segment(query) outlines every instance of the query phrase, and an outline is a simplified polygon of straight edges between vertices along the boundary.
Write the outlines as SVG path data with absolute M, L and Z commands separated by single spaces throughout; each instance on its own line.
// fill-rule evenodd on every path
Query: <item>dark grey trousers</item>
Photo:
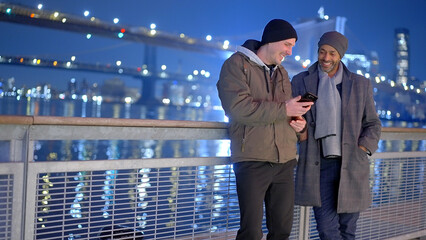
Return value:
M 237 234 L 236 240 L 260 240 L 262 237 L 263 203 L 265 203 L 266 226 L 268 230 L 267 240 L 284 240 L 289 238 L 291 232 L 293 220 L 294 200 L 294 168 L 296 164 L 296 159 L 286 163 L 276 163 L 249 161 L 245 162 L 234 163 L 234 169 L 236 180 L 240 211 L 240 228 Z
M 315 207 L 313 208 L 317 225 L 317 229 L 321 240 L 351 240 L 355 239 L 356 225 L 360 214 L 359 212 L 353 213 L 337 213 L 337 204 L 341 165 L 341 159 L 329 159 L 321 158 L 320 186 L 321 200 L 322 207 Z

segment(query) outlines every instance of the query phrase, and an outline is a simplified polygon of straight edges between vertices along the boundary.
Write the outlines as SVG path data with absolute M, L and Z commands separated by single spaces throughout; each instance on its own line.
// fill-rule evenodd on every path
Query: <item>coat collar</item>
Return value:
M 349 71 L 346 66 L 342 63 L 343 68 L 342 87 L 342 121 L 344 120 L 344 116 L 347 116 L 346 112 L 349 108 L 347 107 L 349 102 L 349 100 L 351 97 L 351 91 L 353 84 L 354 80 L 353 76 L 355 75 Z

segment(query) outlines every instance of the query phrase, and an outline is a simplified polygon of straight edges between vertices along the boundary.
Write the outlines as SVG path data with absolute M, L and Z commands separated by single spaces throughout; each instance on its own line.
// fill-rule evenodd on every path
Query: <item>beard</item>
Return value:
M 338 62 L 330 61 L 320 61 L 320 67 L 323 72 L 329 73 L 333 71 L 333 70 L 337 68 L 338 64 Z M 330 65 L 324 66 L 322 66 L 326 63 L 330 63 Z

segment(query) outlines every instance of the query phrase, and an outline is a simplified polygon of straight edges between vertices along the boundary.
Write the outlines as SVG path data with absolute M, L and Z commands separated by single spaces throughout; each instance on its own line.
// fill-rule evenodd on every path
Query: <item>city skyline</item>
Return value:
M 407 28 L 410 32 L 411 75 L 424 81 L 426 78 L 421 70 L 422 60 L 425 47 L 423 43 L 425 34 L 417 17 L 424 18 L 421 12 L 426 3 L 420 0 L 410 1 L 411 5 L 399 5 L 402 1 L 379 1 L 369 4 L 365 1 L 354 3 L 342 3 L 335 1 L 311 1 L 305 2 L 302 12 L 300 4 L 275 1 L 272 3 L 294 11 L 281 11 L 258 5 L 258 10 L 265 8 L 270 10 L 263 13 L 254 10 L 255 6 L 246 6 L 239 1 L 219 6 L 221 1 L 206 10 L 204 4 L 196 2 L 189 4 L 185 2 L 178 6 L 173 1 L 161 1 L 144 5 L 135 1 L 129 1 L 123 4 L 114 3 L 101 5 L 82 1 L 70 2 L 17 0 L 7 2 L 35 7 L 39 3 L 44 4 L 43 8 L 53 11 L 59 11 L 76 15 L 83 15 L 84 10 L 90 11 L 89 15 L 107 21 L 116 17 L 120 19 L 120 24 L 148 27 L 150 23 L 155 23 L 159 30 L 175 34 L 184 33 L 189 37 L 202 38 L 209 34 L 215 39 L 228 39 L 232 44 L 239 45 L 247 38 L 260 39 L 263 25 L 272 18 L 284 18 L 293 23 L 302 19 L 316 17 L 318 9 L 322 6 L 330 17 L 342 16 L 347 18 L 345 34 L 350 40 L 348 53 L 362 53 L 369 55 L 371 51 L 376 51 L 380 61 L 380 71 L 391 79 L 394 68 L 394 32 L 396 28 Z M 1 43 L 0 54 L 5 54 L 66 59 L 76 55 L 77 61 L 93 63 L 113 63 L 120 59 L 125 67 L 140 67 L 144 61 L 144 45 L 125 41 L 98 37 L 88 40 L 81 34 L 1 22 L 0 27 L 9 34 L 0 35 Z M 76 73 L 68 71 L 39 69 L 23 67 L 0 65 L 2 78 L 15 77 L 17 84 L 28 82 L 35 84 L 49 81 L 54 86 L 65 86 L 69 78 L 84 79 L 97 82 L 112 78 L 111 75 L 95 73 Z M 212 77 L 211 81 L 216 82 L 221 64 L 226 59 L 200 54 L 195 54 L 172 49 L 162 48 L 158 50 L 157 66 L 166 65 L 168 70 L 172 72 L 190 73 L 198 68 L 210 71 Z M 131 86 L 137 87 L 141 81 L 130 77 L 120 77 Z M 357 9 L 364 10 L 375 13 L 376 22 L 367 11 L 364 14 L 355 14 Z M 395 10 L 398 14 L 393 14 L 390 21 L 384 17 Z M 175 9 L 174 20 L 169 16 L 170 11 L 160 11 Z M 242 11 L 232 11 L 239 3 Z M 386 3 L 382 9 L 378 8 L 380 3 Z M 215 10 L 217 18 L 213 19 Z M 136 10 L 140 9 L 140 15 Z M 372 28 L 366 28 L 366 24 Z M 355 17 L 360 15 L 364 18 Z

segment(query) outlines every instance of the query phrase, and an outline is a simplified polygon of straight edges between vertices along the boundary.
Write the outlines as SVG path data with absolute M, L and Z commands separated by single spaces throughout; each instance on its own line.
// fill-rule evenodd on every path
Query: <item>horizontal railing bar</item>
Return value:
M 161 179 L 170 177 L 167 174 L 178 172 L 178 170 L 167 170 L 144 172 L 143 173 L 137 172 L 118 172 L 111 174 L 106 173 L 100 174 L 92 173 L 109 169 L 103 169 L 101 170 L 95 170 L 88 173 L 86 171 L 67 172 L 67 175 L 54 176 L 54 175 L 49 176 L 49 179 L 53 180 L 58 179 L 66 178 L 70 178 L 95 177 L 101 177 L 106 176 L 113 175 L 119 178 L 123 176 L 147 174 L 149 177 L 138 176 L 137 179 L 150 178 L 154 177 Z M 193 177 L 209 177 L 213 175 L 219 175 L 228 174 L 229 170 L 214 169 L 204 170 L 204 171 L 209 173 L 197 174 L 187 174 L 186 171 L 196 172 L 201 170 L 198 169 L 179 169 L 180 173 L 179 177 L 182 178 L 178 181 L 182 182 L 189 181 L 196 182 L 200 180 L 207 181 L 214 181 L 211 179 L 193 179 Z M 79 162 L 102 161 L 109 161 L 107 162 L 116 161 L 123 161 L 118 159 L 116 160 L 91 160 L 81 161 Z M 90 180 L 81 180 L 81 182 L 94 181 L 101 181 L 101 179 L 94 179 Z M 86 172 L 84 175 L 72 175 L 72 173 L 76 173 L 78 172 Z M 227 176 L 218 176 L 214 179 L 227 179 Z M 133 171 L 138 169 L 123 169 Z M 51 164 L 57 161 L 49 161 Z M 162 182 L 167 180 L 160 180 L 157 182 Z M 15 167 L 17 165 L 9 164 Z M 40 172 L 41 175 L 44 172 Z M 147 160 L 146 158 L 142 160 Z
M 68 226 L 73 225 L 75 224 L 76 220 L 82 221 L 89 221 L 93 216 L 88 217 L 72 218 L 61 219 L 49 220 L 55 218 L 62 216 L 60 215 L 55 215 L 57 216 L 52 215 L 47 218 L 43 218 L 47 220 L 38 223 L 47 223 L 51 224 L 56 223 L 63 223 L 64 226 Z M 136 215 L 132 211 L 131 214 L 127 213 L 114 213 L 114 219 L 109 219 L 109 221 L 117 221 L 132 220 L 136 219 L 134 217 L 129 215 Z M 47 226 L 43 228 L 44 230 L 58 228 L 57 224 L 56 226 Z M 93 225 L 98 222 L 94 221 L 89 222 Z M 125 216 L 127 215 L 130 217 L 122 217 L 120 216 Z M 115 211 L 108 210 L 108 212 L 113 212 Z M 97 221 L 100 222 L 105 222 L 103 221 Z
M 127 127 L 157 127 L 180 128 L 203 128 L 226 129 L 228 124 L 222 122 L 202 121 L 174 120 L 164 120 L 142 119 L 101 118 L 81 117 L 67 117 L 45 116 L 27 116 L 5 115 L 0 115 L 0 124 L 32 125 L 54 125 L 93 126 L 104 126 Z
M 397 133 L 420 133 L 425 134 L 426 132 L 426 128 L 407 128 L 387 127 L 383 127 L 382 130 L 382 132 L 388 133 L 392 132 Z
M 29 168 L 31 172 L 31 165 L 38 165 L 33 169 L 43 169 L 43 173 L 49 173 L 61 171 L 101 171 L 111 169 L 115 170 L 145 168 L 161 168 L 178 167 L 201 166 L 226 165 L 230 164 L 230 161 L 228 157 L 199 157 L 197 158 L 167 158 L 145 159 L 131 159 L 109 160 L 72 161 L 60 161 L 38 162 L 31 162 Z
M 62 187 L 60 186 L 66 184 L 62 182 L 56 182 L 52 184 L 59 186 L 60 187 L 49 187 L 49 196 L 60 196 L 64 194 L 72 194 L 66 191 L 68 190 L 72 190 L 76 188 L 89 188 L 84 186 L 80 187 L 81 186 L 70 186 Z M 116 193 L 113 195 L 119 195 L 128 194 L 123 191 L 130 190 L 134 190 L 134 187 L 128 187 L 124 188 L 119 186 L 124 186 L 131 185 L 131 183 L 121 184 L 123 185 L 115 184 L 103 184 L 99 182 L 98 185 L 105 187 L 114 187 L 115 191 L 119 191 L 123 193 Z M 197 187 L 182 189 L 182 185 L 178 181 L 179 187 L 179 192 L 183 195 L 188 195 L 192 194 L 197 193 L 199 188 Z M 227 186 L 228 185 L 213 189 L 208 192 L 215 192 L 226 191 L 229 189 L 235 189 L 236 185 L 235 184 Z M 84 194 L 88 194 L 94 192 L 96 193 L 105 191 L 102 189 L 94 189 L 96 190 L 90 189 L 92 190 L 79 190 L 78 193 Z M 158 186 L 165 189 L 169 189 L 174 185 L 170 184 L 168 185 Z M 45 184 L 38 184 L 37 186 L 41 191 L 45 190 L 40 188 Z M 57 193 L 53 192 L 58 190 L 64 190 L 64 192 Z M 39 193 L 35 196 L 45 196 L 45 194 Z M 142 188 L 154 188 L 151 186 L 149 187 L 139 187 Z M 209 184 L 212 184 L 216 182 L 210 181 Z M 74 182 L 79 183 L 79 181 L 77 180 Z M 89 183 L 88 181 L 84 183 Z M 135 183 L 138 184 L 140 183 Z
M 161 181 L 155 181 L 160 184 L 163 183 L 169 183 L 169 184 L 158 186 L 163 188 L 172 186 L 174 182 L 178 183 L 181 191 L 185 192 L 189 190 L 194 190 L 198 188 L 193 185 L 201 184 L 212 183 L 220 182 L 215 180 L 210 180 L 205 182 L 193 181 L 189 183 L 184 183 L 182 182 L 187 182 L 189 180 L 178 180 L 174 181 L 169 179 L 173 176 L 169 176 L 167 180 Z M 131 188 L 123 187 L 134 183 L 125 182 L 121 182 L 121 181 L 121 179 L 117 180 L 113 179 L 115 180 L 109 180 L 114 182 L 110 184 L 104 184 L 106 183 L 101 184 L 106 187 L 113 186 L 120 189 L 120 190 L 124 190 L 133 189 Z M 221 186 L 219 187 L 215 187 L 216 191 L 219 190 L 223 189 L 225 186 Z M 62 189 L 69 189 L 76 188 L 76 186 L 72 187 L 69 186 L 65 188 L 59 188 Z M 87 183 L 91 182 L 89 181 L 81 181 L 75 180 L 75 182 Z M 216 178 L 219 179 L 223 180 L 227 180 L 230 178 L 228 177 L 224 177 L 222 178 Z M 103 182 L 98 180 L 96 181 L 92 181 L 93 182 Z M 60 184 L 63 182 L 59 182 L 55 184 Z M 118 184 L 116 181 L 120 181 Z M 44 185 L 42 184 L 37 184 L 40 185 Z M 189 188 L 184 188 L 184 187 L 188 187 Z M 228 184 L 226 187 L 227 188 Z
M 217 203 L 237 203 L 236 200 L 225 201 L 224 199 L 222 202 L 208 198 L 213 195 L 210 195 L 207 193 L 202 197 L 208 199 L 208 200 L 194 202 L 194 196 L 185 198 L 170 198 L 174 200 L 173 204 L 183 204 L 187 205 L 190 204 L 194 204 L 198 207 L 208 206 L 205 203 L 214 201 Z M 163 203 L 161 204 L 157 202 L 166 202 L 167 199 L 159 200 L 139 200 L 139 199 L 132 202 L 127 202 L 115 203 L 108 205 L 117 207 L 124 206 L 135 203 L 145 203 L 149 205 L 147 208 L 160 207 L 167 206 L 171 203 Z M 85 200 L 77 202 L 82 205 L 78 209 L 85 210 L 90 209 L 94 207 L 98 207 L 108 200 L 101 199 L 102 194 L 96 199 L 93 198 L 93 195 L 91 195 L 90 205 L 88 205 L 89 201 Z M 39 206 L 42 207 L 55 207 L 64 206 L 64 201 L 74 199 L 77 197 L 67 197 L 56 200 L 46 200 L 50 203 Z M 50 211 L 67 211 L 75 208 L 69 206 L 75 203 L 73 202 L 66 202 L 67 207 L 64 207 L 60 209 Z M 160 195 L 148 196 L 144 198 L 161 197 L 170 197 L 170 193 L 167 195 Z M 43 210 L 37 210 L 36 213 L 43 213 Z M 183 202 L 184 200 L 188 200 L 192 198 L 192 201 L 187 201 Z M 158 212 L 164 209 L 157 209 Z M 43 200 L 39 200 L 35 202 L 40 202 Z M 59 203 L 51 203 L 53 201 L 57 202 Z M 88 211 L 91 212 L 98 212 L 96 211 Z M 125 196 L 124 194 L 119 196 Z M 139 206 L 134 208 L 140 208 Z M 51 217 L 56 215 L 50 215 Z M 138 196 L 134 198 L 139 198 Z M 130 207 L 126 208 L 129 209 Z
M 85 186 L 69 186 L 63 187 L 60 185 L 65 185 L 65 182 L 54 182 L 51 184 L 58 186 L 58 187 L 53 186 L 48 188 L 50 192 L 49 195 L 53 196 L 57 196 L 65 194 L 71 194 L 65 191 L 72 190 L 77 188 L 84 189 L 89 188 Z M 181 184 L 179 180 L 175 182 L 179 184 L 179 190 L 181 194 L 185 195 L 192 194 L 197 191 L 200 187 L 182 188 L 188 186 L 192 186 L 202 184 L 211 184 L 216 183 L 216 181 L 212 181 L 200 183 L 196 182 L 191 184 Z M 113 183 L 109 184 L 102 183 L 106 180 L 97 181 L 96 182 L 92 181 L 92 183 L 99 184 L 100 186 L 107 187 L 114 187 L 116 191 L 123 191 L 136 189 L 133 187 L 121 187 L 126 186 L 137 184 L 141 184 L 141 182 L 132 183 L 126 182 L 128 183 L 117 184 Z M 216 187 L 209 192 L 227 191 L 229 189 L 235 189 L 237 184 L 230 184 L 224 186 Z M 168 181 L 158 182 L 156 181 L 158 188 L 169 188 L 173 186 L 173 184 L 170 184 L 171 180 L 166 180 Z M 83 194 L 87 194 L 93 192 L 103 192 L 103 189 L 92 189 L 88 190 L 79 190 L 78 192 Z M 75 180 L 74 183 L 91 183 L 90 181 L 81 181 Z M 36 185 L 42 192 L 41 187 L 47 183 L 40 183 Z M 64 190 L 64 192 L 58 193 L 51 193 L 58 190 Z M 39 193 L 35 196 L 43 196 L 46 194 Z M 169 183 L 166 185 L 159 185 L 162 183 Z M 119 195 L 124 193 L 117 193 L 114 195 Z M 148 187 L 142 187 L 145 188 L 152 188 L 153 186 Z M 226 178 L 227 181 L 230 178 Z
M 144 211 L 151 211 L 158 212 L 166 210 L 161 207 L 166 207 L 170 205 L 170 203 L 165 201 L 168 199 L 163 200 L 136 200 L 133 202 L 127 202 L 110 204 L 109 206 L 115 206 L 117 207 L 124 206 L 136 203 L 146 203 L 147 206 Z M 107 201 L 100 198 L 96 200 L 92 198 L 89 205 L 89 202 L 85 200 L 85 201 L 78 202 L 82 206 L 78 208 L 87 212 L 86 213 L 100 212 L 98 211 L 89 211 L 89 209 L 99 207 Z M 176 201 L 172 204 L 193 204 L 198 208 L 209 206 L 213 200 L 209 197 L 213 195 L 207 195 L 203 197 L 207 199 L 200 201 L 185 202 L 181 203 L 181 199 L 172 199 Z M 57 199 L 57 202 L 62 201 L 62 204 L 58 203 L 48 203 L 39 207 L 55 207 L 64 206 L 64 200 L 71 200 L 70 198 Z M 75 208 L 70 207 L 71 202 L 66 202 L 67 207 L 55 210 L 51 210 L 52 212 L 61 211 L 68 211 Z M 220 202 L 229 204 L 233 203 L 236 204 L 239 202 L 236 200 L 229 201 Z M 41 210 L 38 210 L 35 212 L 40 214 L 45 213 Z M 203 212 L 208 210 L 206 209 L 199 209 L 198 212 Z M 230 211 L 236 210 L 238 205 L 234 205 L 235 209 L 231 209 Z M 142 207 L 134 207 L 137 209 L 142 209 Z M 153 196 L 149 196 L 145 198 L 153 198 Z M 57 216 L 53 214 L 48 217 Z M 154 195 L 154 197 L 158 197 L 158 195 Z M 125 209 L 132 209 L 129 207 Z M 155 210 L 152 208 L 159 208 Z M 162 195 L 163 197 L 167 195 Z M 227 207 L 232 207 L 231 205 Z M 217 200 L 216 203 L 219 203 Z M 136 210 L 134 211 L 140 211 Z
M 379 159 L 385 159 L 404 158 L 413 158 L 426 157 L 426 152 L 420 151 L 413 151 L 411 152 L 377 152 L 373 154 L 370 158 Z
M 30 127 L 30 140 L 205 140 L 212 139 L 216 140 L 221 139 L 227 139 L 227 132 L 225 129 L 203 128 L 166 127 L 152 127 L 154 126 L 144 127 L 118 126 L 96 126 L 46 125 L 34 125 Z
M 0 140 L 23 140 L 25 137 L 28 130 L 28 126 L 27 125 L 23 125 L 9 124 L 10 125 L 5 125 L 1 126 L 0 124 Z M 1 116 L 0 119 L 2 118 Z
M 1 165 L 0 170 L 0 174 L 14 174 L 18 171 L 19 171 L 23 168 L 24 164 L 25 163 L 19 162 L 2 162 L 0 163 Z
M 94 216 L 88 216 L 84 217 L 78 218 L 73 218 L 57 220 L 50 221 L 49 218 L 44 218 L 48 220 L 41 222 L 37 222 L 40 223 L 50 223 L 48 224 L 57 223 L 64 223 L 64 227 L 65 225 L 69 226 L 68 223 L 76 224 L 75 223 L 75 221 L 78 220 L 85 221 L 89 221 Z M 176 216 L 178 217 L 170 217 L 170 214 L 175 214 L 173 213 L 169 213 L 165 214 L 157 215 L 157 217 L 156 218 L 146 219 L 143 221 L 152 221 L 156 220 L 156 221 L 169 219 L 178 220 L 175 222 L 181 223 L 189 221 L 193 221 L 194 220 L 190 218 L 189 219 L 190 215 L 186 216 L 189 218 L 182 220 L 178 219 L 183 217 L 178 215 Z M 100 223 L 109 223 L 112 221 L 116 222 L 126 220 L 134 220 L 134 217 L 128 217 L 126 218 L 116 218 L 112 219 L 112 218 L 108 219 L 108 218 L 100 220 L 94 220 L 90 221 L 91 226 L 95 226 L 99 224 Z M 198 223 L 202 223 L 212 221 L 208 218 L 200 219 L 195 218 L 195 222 Z M 58 226 L 47 226 L 43 228 L 44 230 L 58 228 Z M 239 220 L 239 218 L 228 218 L 228 220 Z M 219 221 L 219 222 L 224 220 L 222 217 L 221 219 L 213 220 L 215 221 Z M 115 217 L 122 215 L 126 215 L 124 214 L 115 214 L 114 217 Z M 165 218 L 161 218 L 161 216 L 165 216 Z M 103 216 L 98 216 L 101 217 Z M 159 229 L 161 228 L 156 228 Z
M 417 232 L 403 235 L 401 236 L 394 237 L 386 239 L 387 240 L 392 240 L 409 239 L 416 239 L 422 237 L 425 237 L 426 235 L 426 230 L 422 230 L 422 231 Z M 424 238 L 420 238 L 422 239 Z

